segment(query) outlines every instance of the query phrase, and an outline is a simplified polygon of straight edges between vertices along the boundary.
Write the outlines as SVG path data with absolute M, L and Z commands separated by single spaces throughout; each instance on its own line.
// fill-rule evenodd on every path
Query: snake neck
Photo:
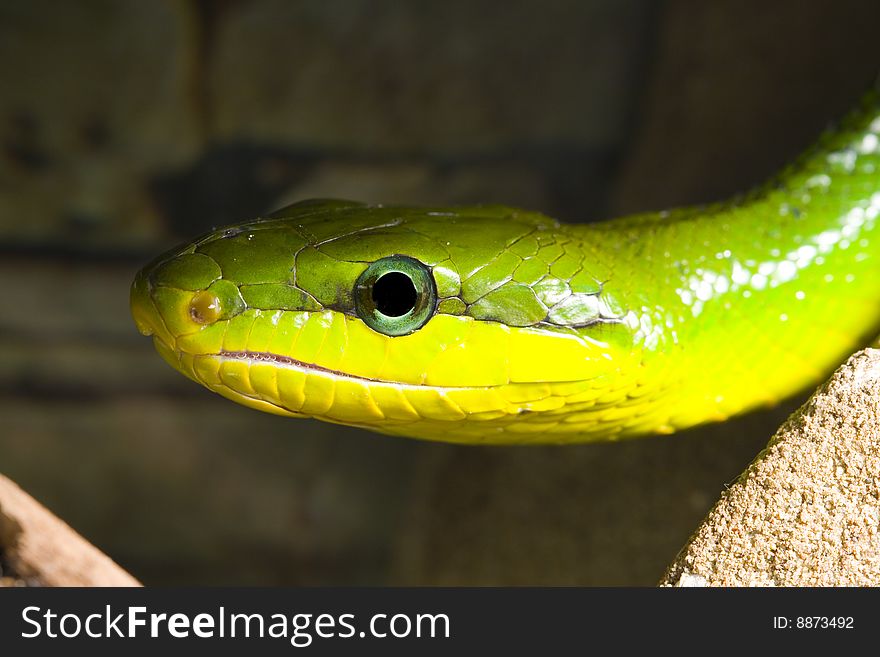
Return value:
M 773 403 L 801 388 L 805 381 L 818 381 L 841 359 L 875 335 L 880 321 L 880 234 L 880 102 L 873 92 L 834 129 L 826 132 L 814 146 L 774 178 L 752 192 L 723 203 L 634 216 L 582 228 L 584 248 L 611 273 L 605 288 L 626 311 L 635 346 L 643 350 L 643 367 L 667 369 L 660 374 L 681 399 L 676 405 L 697 417 L 714 415 L 721 418 L 764 403 Z M 693 418 L 681 418 L 672 425 L 687 426 Z M 769 369 L 779 373 L 767 378 Z

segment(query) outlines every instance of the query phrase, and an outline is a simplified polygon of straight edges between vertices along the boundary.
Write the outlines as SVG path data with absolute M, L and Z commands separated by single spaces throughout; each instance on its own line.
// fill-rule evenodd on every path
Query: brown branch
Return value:
M 52 586 L 140 586 L 139 582 L 6 477 L 0 475 L 0 555 L 4 568 L 3 578 L 12 583 Z

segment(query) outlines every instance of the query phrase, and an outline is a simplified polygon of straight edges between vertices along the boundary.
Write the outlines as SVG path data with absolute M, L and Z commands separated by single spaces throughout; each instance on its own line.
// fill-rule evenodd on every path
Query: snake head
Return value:
M 262 219 L 216 231 L 165 253 L 137 274 L 131 290 L 131 312 L 141 333 L 152 335 L 158 351 L 173 368 L 218 393 L 253 408 L 284 415 L 305 416 L 411 436 L 473 442 L 475 435 L 491 442 L 516 442 L 537 431 L 567 428 L 558 410 L 571 404 L 594 405 L 607 379 L 622 370 L 621 358 L 631 358 L 630 335 L 597 273 L 598 263 L 587 267 L 583 247 L 545 216 L 499 207 L 435 209 L 370 206 L 344 201 L 310 201 L 292 205 Z

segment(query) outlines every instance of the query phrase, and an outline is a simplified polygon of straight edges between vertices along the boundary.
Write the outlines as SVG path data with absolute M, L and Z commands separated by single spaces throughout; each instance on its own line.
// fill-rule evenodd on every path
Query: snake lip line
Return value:
M 221 351 L 218 355 L 220 359 L 230 359 L 272 363 L 297 369 L 307 370 L 329 375 L 359 380 L 374 383 L 392 383 L 348 373 L 299 360 L 290 357 L 267 352 L 241 351 Z
M 402 389 L 406 388 L 421 389 L 432 389 L 444 392 L 453 388 L 444 386 L 398 382 L 361 376 L 306 362 L 286 356 L 265 352 L 243 351 L 222 351 L 215 354 L 205 354 L 204 356 L 221 360 L 236 360 L 267 363 L 315 374 L 341 378 L 375 384 L 393 386 Z

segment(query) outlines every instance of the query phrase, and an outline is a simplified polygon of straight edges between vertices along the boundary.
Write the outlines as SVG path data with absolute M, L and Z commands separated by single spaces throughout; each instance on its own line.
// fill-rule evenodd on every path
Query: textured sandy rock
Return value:
M 759 456 L 721 498 L 662 579 L 661 585 L 774 586 L 880 586 L 880 389 L 880 349 L 867 349 L 851 357 L 780 429 Z
M 139 582 L 8 479 L 0 475 L 0 555 L 6 572 L 0 584 L 15 585 L 21 584 L 55 586 L 138 586 Z

